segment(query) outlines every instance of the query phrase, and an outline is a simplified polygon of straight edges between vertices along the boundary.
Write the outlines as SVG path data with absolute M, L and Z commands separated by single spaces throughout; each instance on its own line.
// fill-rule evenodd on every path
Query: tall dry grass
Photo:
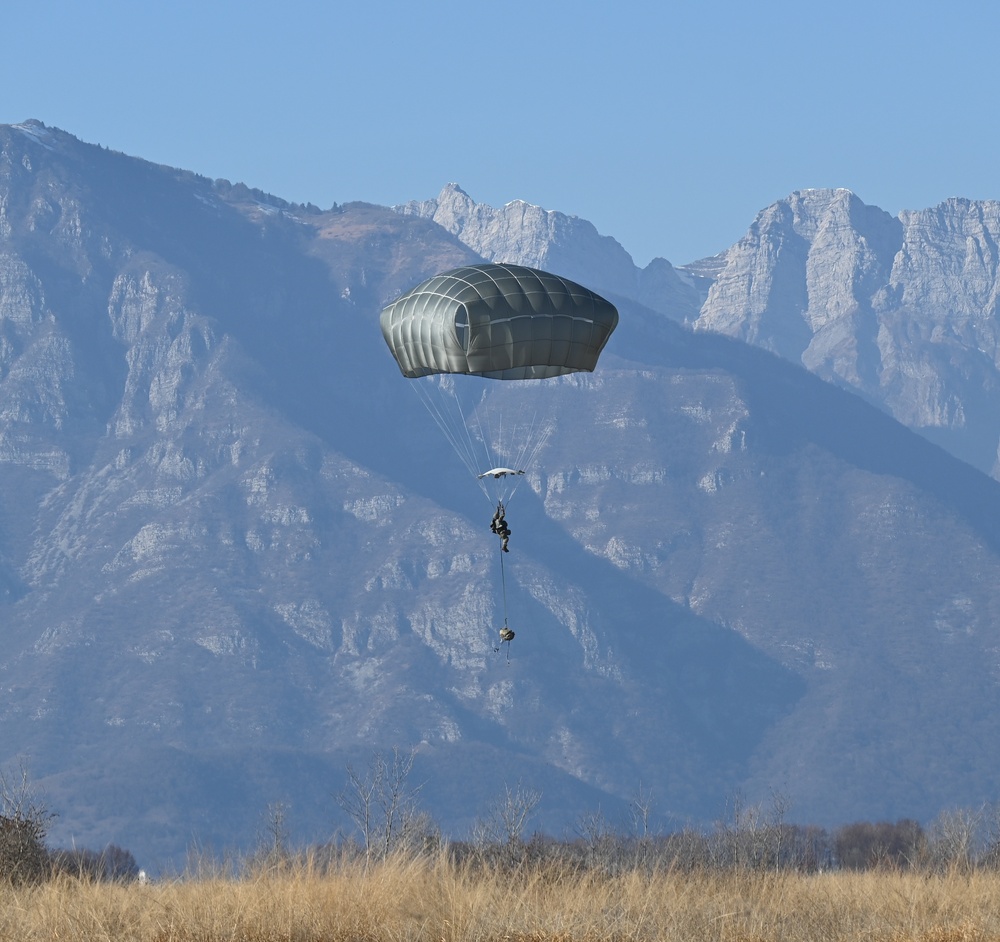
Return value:
M 0 940 L 43 940 L 167 942 L 376 942 L 389 940 L 541 942 L 579 940 L 682 940 L 688 942 L 764 942 L 771 940 L 887 942 L 967 942 L 1000 939 L 1000 875 L 985 872 L 931 876 L 913 873 L 837 873 L 819 874 L 724 872 L 629 874 L 611 877 L 550 867 L 505 876 L 450 864 L 444 855 L 430 859 L 396 859 L 370 867 L 346 862 L 324 872 L 308 864 L 236 878 L 208 874 L 149 885 L 88 884 L 64 877 L 33 888 L 0 890 Z

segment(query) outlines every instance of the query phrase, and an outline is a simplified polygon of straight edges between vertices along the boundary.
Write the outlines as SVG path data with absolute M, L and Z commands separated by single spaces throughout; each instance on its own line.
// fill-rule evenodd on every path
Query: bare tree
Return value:
M 398 747 L 393 747 L 390 758 L 379 751 L 374 752 L 364 773 L 359 772 L 351 764 L 347 766 L 348 780 L 346 786 L 337 796 L 337 801 L 360 832 L 366 857 L 384 859 L 396 850 L 423 840 L 428 827 L 428 818 L 418 813 L 416 799 L 421 787 L 411 788 L 408 781 L 413 765 L 415 752 L 402 753 Z
M 920 863 L 927 855 L 927 840 L 922 827 L 915 820 L 901 819 L 896 822 L 858 822 L 843 826 L 836 831 L 833 838 L 833 848 L 837 861 L 842 868 L 860 870 L 885 868 L 896 869 L 908 869 Z
M 615 872 L 621 866 L 621 852 L 622 842 L 602 812 L 599 808 L 597 812 L 585 812 L 578 817 L 576 829 L 584 843 L 586 854 L 585 862 L 588 867 L 600 869 L 610 873 Z
M 637 792 L 629 801 L 629 811 L 634 835 L 641 840 L 650 838 L 650 822 L 653 806 L 652 790 L 644 789 L 640 780 Z
M 258 839 L 258 861 L 270 867 L 279 867 L 287 863 L 290 857 L 289 846 L 289 834 L 287 822 L 289 807 L 283 800 L 270 803 L 267 807 Z
M 752 866 L 753 853 L 752 849 L 760 822 L 761 808 L 757 806 L 747 804 L 742 792 L 737 791 L 728 800 L 729 819 L 717 823 L 715 831 L 715 854 L 718 864 L 724 867 L 736 869 L 745 869 Z
M 45 843 L 49 825 L 53 816 L 39 799 L 30 781 L 26 764 L 22 761 L 14 771 L 0 771 L 0 880 L 16 884 L 41 881 L 49 874 L 49 856 Z
M 972 870 L 979 855 L 986 809 L 982 808 L 977 810 L 957 809 L 942 811 L 932 824 L 930 829 L 928 853 L 932 864 L 939 869 L 966 872 Z
M 525 847 L 524 836 L 525 828 L 541 799 L 541 791 L 524 787 L 520 780 L 513 789 L 505 781 L 503 794 L 474 825 L 472 838 L 480 857 L 513 869 L 523 860 Z
M 790 830 L 785 821 L 791 802 L 788 796 L 783 792 L 771 789 L 771 806 L 769 815 L 766 822 L 764 835 L 766 847 L 763 856 L 771 867 L 778 869 L 784 866 L 787 862 L 785 858 L 789 850 L 788 846 L 790 835 Z
M 636 792 L 629 801 L 628 809 L 634 846 L 634 867 L 647 867 L 653 864 L 655 856 L 654 850 L 655 836 L 651 829 L 651 821 L 654 803 L 651 789 L 645 789 L 640 781 Z

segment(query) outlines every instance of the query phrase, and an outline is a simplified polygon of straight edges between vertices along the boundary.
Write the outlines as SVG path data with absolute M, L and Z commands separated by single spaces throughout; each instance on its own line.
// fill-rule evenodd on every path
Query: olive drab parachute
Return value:
M 414 378 L 437 373 L 468 374 L 503 380 L 543 379 L 579 371 L 594 371 L 599 355 L 618 322 L 618 312 L 610 302 L 578 284 L 546 272 L 514 265 L 485 264 L 458 268 L 435 276 L 415 287 L 382 310 L 380 325 L 387 343 L 404 376 Z
M 555 422 L 539 415 L 540 397 L 529 393 L 568 374 L 594 371 L 601 353 L 618 323 L 618 311 L 610 302 L 585 287 L 554 274 L 517 265 L 483 263 L 445 271 L 417 285 L 384 308 L 379 319 L 382 334 L 397 363 L 485 495 L 497 508 L 491 528 L 501 539 L 505 553 L 510 532 L 504 519 L 505 506 L 525 476 L 525 470 L 552 432 Z M 506 582 L 503 576 L 505 617 L 500 639 L 507 642 L 514 637 L 506 618 Z

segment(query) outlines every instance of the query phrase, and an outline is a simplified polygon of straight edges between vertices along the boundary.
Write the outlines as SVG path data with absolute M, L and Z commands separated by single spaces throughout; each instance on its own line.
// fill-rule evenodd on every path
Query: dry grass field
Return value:
M 552 942 L 612 940 L 677 940 L 681 942 L 764 942 L 770 940 L 889 942 L 965 942 L 1000 939 L 1000 875 L 988 871 L 943 875 L 909 872 L 842 872 L 818 874 L 738 871 L 630 873 L 615 877 L 547 868 L 505 875 L 455 865 L 442 856 L 431 859 L 394 859 L 379 865 L 341 864 L 324 873 L 308 864 L 234 879 L 207 874 L 144 885 L 82 882 L 65 876 L 34 887 L 0 889 L 0 941 L 44 940 L 166 942 L 370 942 L 385 940 Z

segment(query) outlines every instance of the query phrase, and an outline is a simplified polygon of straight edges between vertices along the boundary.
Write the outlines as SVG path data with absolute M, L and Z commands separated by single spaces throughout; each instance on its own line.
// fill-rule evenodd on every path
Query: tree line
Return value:
M 729 801 L 725 817 L 710 827 L 683 827 L 666 831 L 654 826 L 654 794 L 641 786 L 629 801 L 627 820 L 614 824 L 599 811 L 580 814 L 572 834 L 557 838 L 528 830 L 542 793 L 519 782 L 513 786 L 506 784 L 486 813 L 477 820 L 466 839 L 445 842 L 454 859 L 516 869 L 537 862 L 562 862 L 573 867 L 615 872 L 637 869 L 709 869 L 819 871 L 836 870 L 878 870 L 969 871 L 981 868 L 1000 869 L 1000 806 L 944 811 L 926 827 L 911 818 L 879 822 L 859 821 L 831 829 L 787 822 L 788 798 L 775 791 L 767 802 L 748 803 L 738 794 Z M 419 851 L 445 843 L 433 821 L 419 809 L 419 788 L 409 785 L 414 756 L 394 749 L 391 754 L 376 752 L 363 772 L 348 765 L 348 780 L 337 800 L 353 823 L 358 855 L 381 860 L 394 853 Z
M 661 830 L 654 825 L 654 794 L 640 787 L 629 803 L 627 820 L 614 824 L 599 811 L 579 815 L 572 833 L 557 837 L 529 830 L 542 793 L 521 783 L 507 784 L 463 840 L 446 839 L 432 818 L 419 808 L 420 786 L 411 782 L 414 753 L 375 751 L 363 770 L 348 764 L 345 785 L 334 797 L 351 823 L 350 829 L 321 844 L 297 851 L 290 846 L 287 824 L 288 806 L 280 801 L 269 805 L 256 848 L 242 861 L 245 868 L 282 867 L 307 857 L 313 865 L 347 859 L 380 862 L 393 856 L 446 852 L 455 863 L 511 871 L 554 864 L 578 870 L 600 872 L 725 870 L 819 872 L 831 870 L 920 870 L 928 873 L 1000 869 L 1000 807 L 944 811 L 926 827 L 913 819 L 851 823 L 832 829 L 786 822 L 788 799 L 775 792 L 768 803 L 747 803 L 739 795 L 730 800 L 725 817 L 711 826 Z M 95 881 L 131 882 L 143 877 L 132 853 L 112 844 L 99 851 L 84 848 L 52 849 L 45 843 L 53 815 L 35 792 L 23 765 L 15 774 L 0 772 L 0 883 L 21 885 L 64 875 Z

